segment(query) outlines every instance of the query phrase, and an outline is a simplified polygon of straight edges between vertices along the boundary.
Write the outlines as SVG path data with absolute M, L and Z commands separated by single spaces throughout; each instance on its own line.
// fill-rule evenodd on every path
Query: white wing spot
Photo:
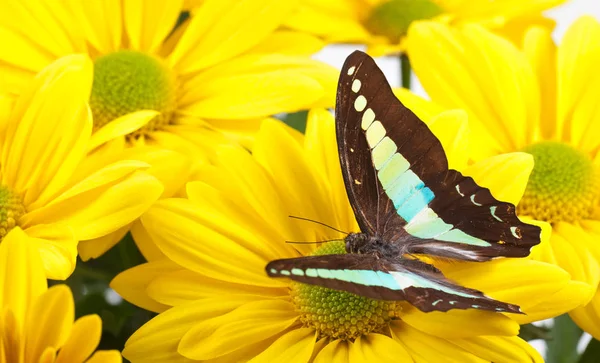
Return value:
M 477 206 L 482 206 L 482 204 L 476 202 L 475 199 L 475 195 L 473 195 L 475 194 L 471 195 L 470 199 L 473 204 Z
M 272 274 L 276 274 L 277 272 L 277 270 L 272 268 L 271 267 L 270 271 Z
M 365 108 L 367 106 L 367 102 L 366 98 L 362 95 L 359 95 L 356 99 L 354 103 L 355 110 L 359 112 L 362 112 Z
M 362 184 L 359 180 L 355 179 L 354 181 L 356 185 L 361 185 Z
M 290 275 L 290 271 L 285 270 L 281 270 L 280 273 L 282 275 L 288 276 Z
M 350 148 L 350 152 L 354 152 L 354 149 L 352 148 Z
M 458 184 L 455 186 L 455 187 L 457 191 L 460 195 L 464 197 L 464 195 L 460 190 L 460 188 Z
M 510 227 L 511 232 L 514 237 L 520 239 L 522 238 L 520 231 L 517 227 Z
M 349 68 L 347 72 L 348 75 L 350 75 L 354 74 L 356 68 L 357 67 L 353 66 Z
M 456 304 L 458 302 L 456 301 L 450 301 L 449 303 L 452 305 Z
M 502 222 L 504 221 L 495 214 L 497 208 L 496 206 L 492 206 L 491 208 L 490 206 L 490 211 L 492 216 L 497 220 L 501 222 Z
M 367 130 L 371 124 L 372 124 L 375 119 L 375 115 L 374 111 L 370 108 L 367 108 L 364 112 L 362 117 L 361 126 L 362 130 Z
M 361 81 L 359 79 L 355 79 L 352 84 L 351 88 L 354 93 L 356 93 L 360 90 L 361 86 Z

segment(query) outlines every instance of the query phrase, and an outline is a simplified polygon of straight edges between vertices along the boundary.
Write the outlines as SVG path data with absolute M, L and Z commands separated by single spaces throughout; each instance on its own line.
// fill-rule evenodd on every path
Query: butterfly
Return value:
M 458 309 L 478 309 L 499 312 L 522 313 L 519 306 L 495 300 L 474 289 L 464 287 L 448 279 L 436 267 L 414 257 L 420 255 L 467 261 L 486 261 L 498 257 L 523 257 L 528 255 L 531 247 L 540 243 L 541 228 L 521 222 L 516 215 L 514 205 L 494 198 L 488 189 L 480 186 L 471 178 L 449 168 L 447 158 L 440 142 L 423 121 L 397 99 L 385 77 L 372 58 L 363 52 L 355 51 L 346 59 L 339 78 L 335 114 L 337 144 L 345 187 L 360 230 L 344 237 L 346 254 L 311 256 L 270 261 L 265 269 L 270 277 L 286 277 L 299 282 L 321 286 L 379 300 L 404 300 L 424 312 Z

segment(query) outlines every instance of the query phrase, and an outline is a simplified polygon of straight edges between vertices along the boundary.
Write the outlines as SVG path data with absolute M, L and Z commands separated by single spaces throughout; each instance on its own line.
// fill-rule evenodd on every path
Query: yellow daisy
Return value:
M 291 215 L 313 219 L 346 231 L 359 231 L 344 188 L 336 146 L 333 115 L 322 109 L 310 112 L 306 137 L 276 121 L 267 121 L 262 124 L 251 154 L 238 147 L 220 147 L 214 164 L 203 170 L 203 180 L 187 183 L 187 198 L 164 199 L 156 203 L 140 220 L 147 234 L 168 258 L 143 264 L 121 274 L 110 284 L 126 299 L 144 308 L 161 313 L 137 331 L 127 342 L 123 354 L 132 362 L 168 362 L 212 360 L 226 362 L 242 361 L 263 362 L 341 362 L 356 361 L 379 362 L 446 362 L 450 356 L 457 362 L 505 361 L 520 362 L 539 362 L 543 359 L 524 341 L 517 337 L 518 324 L 553 316 L 576 306 L 590 291 L 584 283 L 573 283 L 566 272 L 554 265 L 525 259 L 500 259 L 483 263 L 460 263 L 439 265 L 445 275 L 464 285 L 482 290 L 494 298 L 519 304 L 528 315 L 512 316 L 473 310 L 425 313 L 403 302 L 377 301 L 338 291 L 266 277 L 265 266 L 271 260 L 327 252 L 344 253 L 343 235 L 318 224 L 287 218 Z M 516 202 L 520 197 L 532 165 L 532 158 L 522 152 L 489 159 L 462 170 L 488 187 L 501 199 Z M 466 118 L 464 113 L 453 111 L 437 116 L 430 125 L 445 146 L 453 167 L 465 165 Z M 319 246 L 315 244 L 288 244 L 283 241 L 319 241 L 333 239 L 339 240 Z M 509 174 L 515 183 L 507 186 L 503 181 Z
M 408 50 L 418 76 L 432 99 L 447 107 L 466 109 L 472 116 L 472 127 L 477 143 L 475 159 L 506 152 L 525 151 L 535 158 L 535 166 L 518 210 L 521 214 L 551 224 L 552 235 L 548 246 L 534 249 L 535 258 L 557 264 L 569 272 L 574 279 L 589 283 L 596 290 L 600 280 L 600 169 L 600 114 L 596 104 L 600 93 L 600 80 L 595 69 L 600 61 L 600 24 L 592 17 L 583 17 L 571 26 L 558 47 L 553 43 L 549 31 L 536 27 L 526 33 L 522 50 L 479 27 L 469 26 L 460 31 L 437 24 L 423 23 L 413 27 Z M 587 332 L 600 340 L 600 292 L 596 292 L 590 303 L 571 312 L 571 317 Z
M 542 11 L 563 3 L 566 0 L 475 0 L 376 0 L 302 0 L 299 7 L 286 23 L 287 27 L 320 36 L 329 42 L 340 43 L 357 43 L 366 44 L 370 53 L 377 56 L 393 53 L 404 50 L 404 42 L 409 27 L 413 21 L 427 19 L 455 25 L 470 23 L 480 24 L 506 36 L 519 41 L 526 27 L 535 24 L 551 28 L 555 25 L 552 20 L 542 16 Z
M 178 150 L 192 143 L 201 149 L 212 146 L 222 135 L 213 131 L 220 130 L 233 138 L 248 141 L 261 118 L 278 113 L 295 111 L 316 105 L 328 106 L 332 104 L 335 84 L 335 69 L 306 57 L 322 47 L 320 40 L 306 34 L 276 29 L 293 9 L 294 1 L 264 0 L 205 0 L 187 17 L 182 17 L 184 1 L 136 1 L 132 0 L 94 1 L 79 0 L 60 2 L 8 0 L 0 3 L 0 29 L 5 51 L 0 53 L 0 86 L 17 94 L 31 76 L 58 57 L 75 53 L 86 53 L 94 60 L 94 81 L 90 102 L 94 118 L 94 134 L 92 142 L 95 146 L 124 135 L 130 144 L 152 143 Z
M 34 245 L 21 242 L 28 237 L 18 226 L 7 234 L 0 245 L 0 363 L 34 362 L 55 363 L 122 363 L 121 354 L 117 351 L 94 351 L 100 341 L 102 330 L 102 321 L 98 315 L 87 315 L 75 320 L 73 295 L 67 285 L 61 284 L 48 288 L 42 261 Z
M 92 64 L 86 56 L 66 56 L 50 65 L 34 78 L 12 105 L 8 102 L 0 113 L 3 141 L 0 147 L 0 238 L 4 238 L 10 230 L 18 226 L 25 231 L 18 235 L 22 243 L 31 244 L 40 254 L 47 277 L 53 279 L 66 279 L 75 267 L 78 241 L 102 237 L 130 223 L 141 215 L 160 195 L 163 189 L 158 180 L 142 171 L 150 166 L 146 163 L 133 160 L 122 160 L 100 167 L 85 167 L 88 161 L 86 155 L 91 138 L 92 120 L 87 103 L 92 81 Z

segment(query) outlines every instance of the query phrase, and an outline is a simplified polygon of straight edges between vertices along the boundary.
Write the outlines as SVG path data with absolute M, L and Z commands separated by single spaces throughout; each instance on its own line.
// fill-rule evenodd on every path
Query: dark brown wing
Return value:
M 361 230 L 366 233 L 381 236 L 385 241 L 407 243 L 409 253 L 423 253 L 452 258 L 482 261 L 498 256 L 526 256 L 532 246 L 539 243 L 541 230 L 537 227 L 523 223 L 516 217 L 514 205 L 496 200 L 486 188 L 481 188 L 471 179 L 454 170 L 449 170 L 446 156 L 440 142 L 424 123 L 395 97 L 385 77 L 372 58 L 357 50 L 348 57 L 342 69 L 339 81 L 336 108 L 336 132 L 342 170 L 347 192 Z
M 405 300 L 422 311 L 447 311 L 451 309 L 477 309 L 498 312 L 520 313 L 520 307 L 489 298 L 479 291 L 458 285 L 445 278 L 441 272 L 434 267 L 419 260 L 400 259 L 393 261 L 376 257 L 372 255 L 343 254 L 333 255 L 313 256 L 272 261 L 266 267 L 267 274 L 272 277 L 287 277 L 296 281 L 348 292 L 373 299 L 398 301 Z

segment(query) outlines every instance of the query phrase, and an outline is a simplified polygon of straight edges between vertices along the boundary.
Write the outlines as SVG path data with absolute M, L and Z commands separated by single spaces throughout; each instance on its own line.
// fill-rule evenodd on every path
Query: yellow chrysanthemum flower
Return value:
M 432 99 L 447 107 L 466 109 L 473 117 L 472 125 L 477 143 L 475 159 L 504 152 L 523 151 L 534 156 L 535 166 L 523 198 L 518 208 L 519 213 L 552 224 L 552 234 L 548 248 L 541 247 L 534 249 L 534 257 L 563 267 L 576 280 L 587 282 L 596 290 L 600 280 L 600 162 L 600 112 L 596 106 L 600 91 L 600 80 L 595 69 L 600 61 L 600 24 L 591 17 L 583 17 L 571 26 L 558 48 L 553 42 L 548 31 L 534 27 L 525 36 L 523 50 L 479 27 L 469 26 L 458 32 L 438 24 L 425 23 L 414 26 L 408 48 L 417 74 Z M 600 339 L 600 290 L 595 295 L 590 303 L 571 312 L 571 317 L 587 332 Z
M 98 1 L 79 0 L 60 2 L 8 0 L 0 2 L 0 31 L 5 51 L 0 53 L 0 86 L 17 93 L 30 77 L 46 65 L 61 56 L 77 53 L 86 53 L 94 60 L 94 81 L 90 102 L 94 118 L 94 146 L 125 135 L 130 144 L 151 143 L 177 150 L 195 147 L 200 152 L 224 138 L 214 129 L 220 130 L 234 138 L 246 141 L 257 128 L 259 119 L 281 112 L 290 112 L 316 105 L 332 105 L 335 83 L 335 69 L 305 57 L 323 47 L 321 41 L 306 34 L 289 31 L 276 30 L 295 6 L 295 1 L 265 0 L 204 0 L 188 17 L 182 16 L 184 0 L 166 1 L 136 1 L 132 0 Z
M 102 333 L 102 322 L 98 315 L 87 315 L 75 320 L 73 295 L 67 285 L 61 284 L 48 288 L 42 261 L 34 245 L 22 242 L 28 236 L 18 227 L 7 234 L 0 245 L 0 363 L 84 363 L 122 363 L 121 354 L 117 351 L 95 351 Z
M 18 226 L 25 231 L 18 235 L 22 243 L 31 244 L 40 254 L 47 277 L 53 279 L 66 279 L 75 267 L 78 241 L 102 237 L 130 223 L 141 215 L 159 196 L 163 189 L 157 179 L 142 171 L 148 168 L 149 164 L 133 160 L 122 160 L 100 167 L 89 167 L 89 161 L 86 157 L 92 133 L 92 121 L 87 102 L 92 82 L 92 64 L 88 58 L 80 55 L 65 57 L 45 68 L 23 91 L 12 105 L 6 97 L 0 113 L 0 121 L 2 138 L 0 164 L 0 239 L 5 237 L 10 230 Z
M 342 241 L 325 244 L 286 244 L 284 240 L 303 241 L 341 240 L 344 236 L 321 225 L 287 218 L 292 215 L 308 218 L 348 231 L 359 231 L 344 188 L 336 145 L 333 116 L 325 110 L 310 112 L 306 137 L 276 121 L 262 123 L 252 154 L 238 147 L 221 147 L 217 153 L 214 165 L 203 170 L 203 180 L 187 183 L 187 197 L 159 200 L 141 219 L 147 235 L 168 258 L 138 266 L 119 275 L 110 285 L 128 300 L 147 309 L 162 313 L 141 328 L 127 341 L 123 355 L 133 362 L 170 362 L 212 360 L 224 361 L 283 362 L 442 362 L 451 357 L 457 362 L 494 361 L 529 362 L 543 360 L 536 351 L 517 336 L 519 324 L 553 316 L 576 306 L 590 293 L 587 285 L 570 281 L 568 274 L 554 265 L 526 259 L 500 259 L 483 263 L 439 264 L 445 275 L 463 285 L 481 290 L 499 300 L 519 304 L 528 315 L 512 316 L 474 310 L 424 313 L 404 302 L 375 301 L 348 293 L 267 277 L 264 266 L 271 260 L 326 252 L 345 253 Z M 491 187 L 497 197 L 514 203 L 520 198 L 532 166 L 532 158 L 525 153 L 514 153 L 485 160 L 463 170 L 480 184 Z M 462 167 L 466 162 L 466 114 L 459 112 L 446 112 L 429 123 L 446 148 L 452 167 Z M 503 182 L 509 176 L 515 183 Z
M 470 23 L 480 24 L 519 42 L 526 27 L 535 24 L 552 28 L 555 22 L 542 16 L 541 12 L 564 2 L 566 0 L 475 0 L 332 0 L 302 0 L 298 9 L 285 25 L 290 28 L 317 35 L 329 42 L 340 43 L 359 43 L 367 45 L 369 53 L 378 56 L 402 51 L 409 26 L 416 20 L 431 19 L 444 23 L 455 25 Z

